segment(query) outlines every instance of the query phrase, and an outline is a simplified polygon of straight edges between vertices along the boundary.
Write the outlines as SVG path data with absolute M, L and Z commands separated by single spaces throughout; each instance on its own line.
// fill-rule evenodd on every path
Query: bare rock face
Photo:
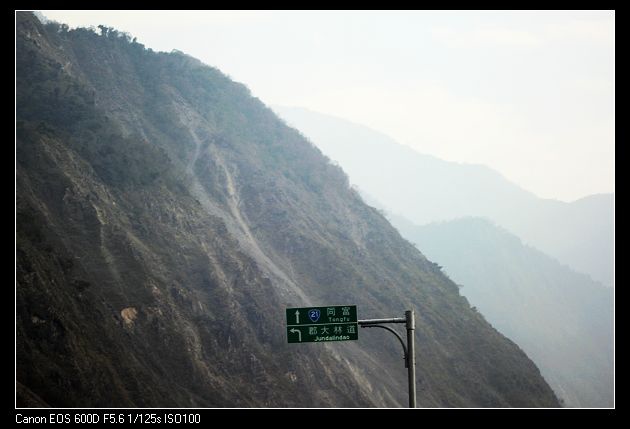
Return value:
M 138 313 L 138 311 L 133 307 L 128 307 L 121 310 L 121 316 L 125 325 L 129 327 L 133 326 L 135 318 L 136 320 Z
M 86 29 L 71 30 L 52 22 L 42 26 L 32 14 L 17 12 L 16 69 L 17 353 L 18 404 L 71 407 L 346 407 L 405 406 L 406 377 L 397 344 L 383 335 L 362 331 L 360 341 L 334 344 L 286 344 L 284 307 L 321 304 L 357 304 L 362 318 L 402 315 L 405 309 L 417 310 L 418 403 L 422 406 L 559 406 L 555 396 L 527 356 L 474 312 L 452 282 L 349 188 L 346 176 L 297 132 L 284 124 L 243 86 L 182 53 L 155 53 L 110 28 L 99 34 Z

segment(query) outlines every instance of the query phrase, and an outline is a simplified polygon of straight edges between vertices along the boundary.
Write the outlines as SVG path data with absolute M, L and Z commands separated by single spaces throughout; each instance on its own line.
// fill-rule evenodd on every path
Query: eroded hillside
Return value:
M 420 406 L 558 406 L 557 400 L 535 366 L 519 348 L 492 328 L 459 294 L 458 288 L 350 188 L 345 174 L 296 131 L 288 127 L 243 86 L 182 53 L 156 53 L 112 29 L 101 28 L 101 35 L 86 29 L 69 30 L 55 23 L 42 26 L 31 13 L 16 13 L 17 120 L 16 127 L 17 378 L 18 404 L 45 403 L 52 406 L 403 406 L 406 402 L 406 374 L 394 339 L 372 332 L 360 332 L 360 341 L 335 344 L 286 345 L 284 307 L 315 304 L 358 304 L 360 318 L 393 316 L 413 307 L 417 315 L 418 402 Z

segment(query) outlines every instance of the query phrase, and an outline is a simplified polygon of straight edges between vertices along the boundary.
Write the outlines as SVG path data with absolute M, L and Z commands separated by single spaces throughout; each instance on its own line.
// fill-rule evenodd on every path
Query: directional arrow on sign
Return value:
M 298 333 L 298 338 L 300 343 L 301 341 L 301 331 L 298 329 L 293 328 L 289 330 L 291 331 L 289 332 L 294 333 Z
M 299 321 L 299 310 L 296 310 L 295 314 L 296 320 L 296 324 L 297 324 L 301 323 Z

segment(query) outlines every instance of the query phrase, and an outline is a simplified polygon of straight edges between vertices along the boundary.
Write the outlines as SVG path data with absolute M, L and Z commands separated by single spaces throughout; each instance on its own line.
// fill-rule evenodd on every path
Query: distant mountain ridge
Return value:
M 404 237 L 416 244 L 430 259 L 439 263 L 450 278 L 462 286 L 461 292 L 486 318 L 493 326 L 517 343 L 536 362 L 547 381 L 569 407 L 610 407 L 614 406 L 613 341 L 613 290 L 591 280 L 588 276 L 574 272 L 533 248 L 523 245 L 518 238 L 487 220 L 479 218 L 462 218 L 451 221 L 418 226 L 401 217 L 392 215 L 391 220 Z
M 429 155 L 421 154 L 396 142 L 385 134 L 342 119 L 300 108 L 275 106 L 279 115 L 298 129 L 332 159 L 340 163 L 354 184 L 381 202 L 389 211 L 403 215 L 418 225 L 470 216 L 485 217 L 508 229 L 529 244 L 577 270 L 608 286 L 613 286 L 613 245 L 614 193 L 589 196 L 571 203 L 539 198 L 507 180 L 497 172 L 485 166 L 444 161 Z
M 355 303 L 361 318 L 390 317 L 415 308 L 419 407 L 559 407 L 558 400 L 536 366 L 520 348 L 489 325 L 459 293 L 457 286 L 401 236 L 377 210 L 365 204 L 349 184 L 346 175 L 294 129 L 288 127 L 242 85 L 182 52 L 156 53 L 113 28 L 71 30 L 57 23 L 42 24 L 30 13 L 16 12 L 16 393 L 18 406 L 97 407 L 396 407 L 406 405 L 407 381 L 399 347 L 393 338 L 378 332 L 359 332 L 360 341 L 320 344 L 286 344 L 285 307 Z

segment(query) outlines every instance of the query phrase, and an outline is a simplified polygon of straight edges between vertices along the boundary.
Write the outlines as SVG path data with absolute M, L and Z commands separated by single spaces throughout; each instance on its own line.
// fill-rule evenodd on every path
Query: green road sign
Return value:
M 345 306 L 310 307 L 300 308 L 286 308 L 287 326 L 339 323 L 346 323 L 357 322 L 357 312 L 355 304 Z
M 287 333 L 288 343 L 358 340 L 358 332 L 357 313 L 356 306 L 352 305 L 346 306 L 309 307 L 299 308 L 286 308 L 287 324 Z

